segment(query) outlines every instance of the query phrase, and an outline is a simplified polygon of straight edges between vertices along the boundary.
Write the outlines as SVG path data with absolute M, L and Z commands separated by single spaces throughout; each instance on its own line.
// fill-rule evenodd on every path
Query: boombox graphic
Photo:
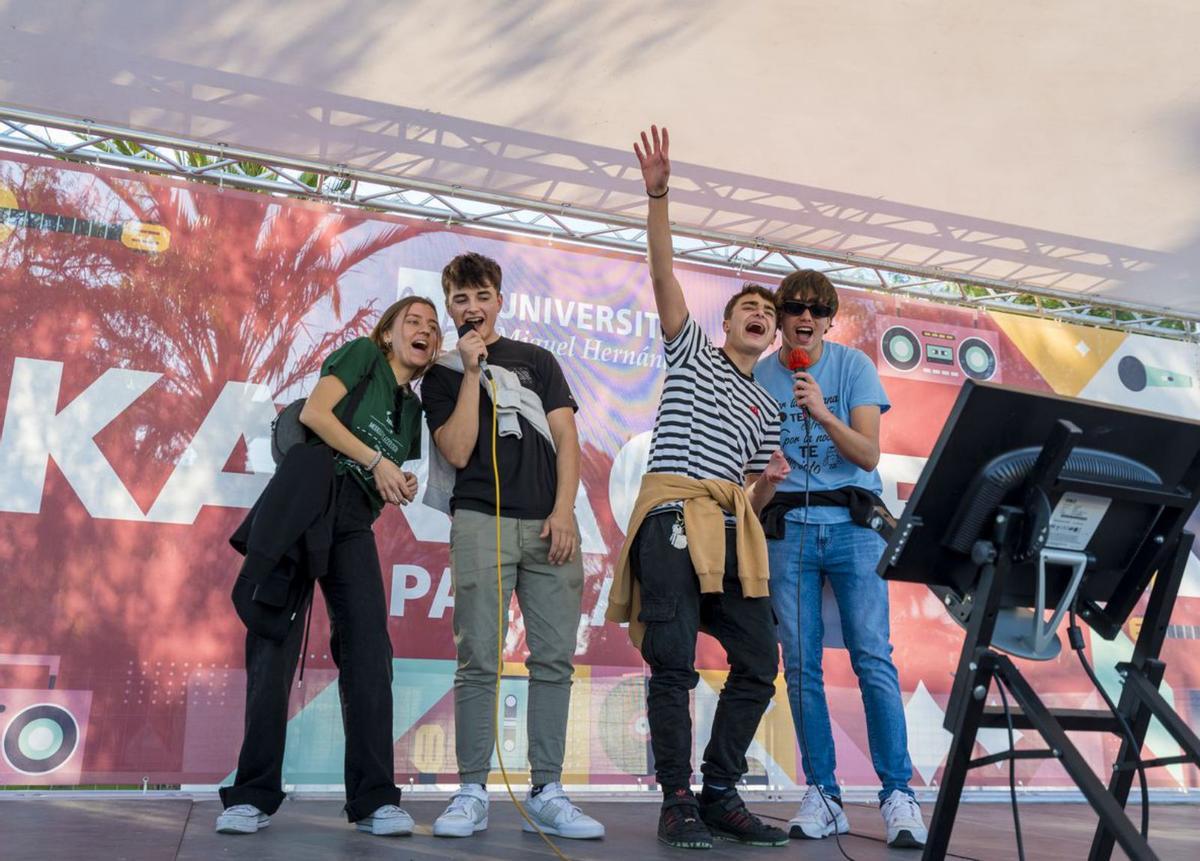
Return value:
M 45 688 L 0 688 L 0 784 L 10 785 L 43 784 L 71 784 L 79 782 L 92 691 L 56 690 L 59 662 L 58 656 L 0 654 L 0 667 L 19 667 L 46 668 L 48 676 Z
M 998 336 L 991 331 L 940 324 L 934 324 L 892 317 L 878 317 L 880 375 L 914 378 L 959 385 L 966 379 L 1000 382 Z

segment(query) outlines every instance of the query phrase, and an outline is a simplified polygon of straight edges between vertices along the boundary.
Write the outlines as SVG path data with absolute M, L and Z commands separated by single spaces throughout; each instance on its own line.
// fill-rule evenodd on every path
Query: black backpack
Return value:
M 299 398 L 287 405 L 271 423 L 271 453 L 275 464 L 279 465 L 290 448 L 295 445 L 308 443 L 316 435 L 298 420 L 307 398 Z M 368 371 L 342 401 L 339 419 L 349 428 L 354 415 L 364 394 L 368 383 L 379 361 L 377 356 Z

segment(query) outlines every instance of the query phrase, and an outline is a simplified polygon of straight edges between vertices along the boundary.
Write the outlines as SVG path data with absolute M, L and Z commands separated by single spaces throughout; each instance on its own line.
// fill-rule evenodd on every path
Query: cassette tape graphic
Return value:
M 878 321 L 880 361 L 878 365 L 881 375 L 925 380 L 959 385 L 966 379 L 1001 382 L 997 333 L 990 331 L 939 324 L 933 324 L 893 317 L 880 317 Z
M 1118 364 L 1118 377 L 1123 386 L 1131 392 L 1141 392 L 1148 387 L 1189 388 L 1193 386 L 1192 377 L 1175 369 L 1157 367 L 1146 363 L 1135 355 L 1126 355 L 1121 358 Z
M 59 662 L 58 656 L 18 655 L 0 655 L 0 666 L 46 668 L 48 675 L 45 688 L 0 688 L 0 783 L 8 785 L 60 784 L 68 785 L 79 782 L 92 695 L 91 691 L 56 690 Z
M 501 696 L 499 742 L 503 755 L 507 757 L 506 766 L 511 762 L 518 762 L 526 756 L 526 716 L 528 701 L 528 678 L 505 676 L 501 683 Z

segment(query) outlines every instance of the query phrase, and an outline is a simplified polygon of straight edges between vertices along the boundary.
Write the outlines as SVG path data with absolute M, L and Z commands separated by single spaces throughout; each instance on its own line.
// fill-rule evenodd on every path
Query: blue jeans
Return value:
M 826 794 L 841 796 L 835 777 L 836 758 L 829 712 L 824 690 L 822 664 L 823 653 L 822 586 L 828 578 L 838 604 L 845 642 L 859 683 L 866 719 L 871 760 L 882 785 L 881 801 L 897 789 L 910 794 L 911 762 L 908 754 L 906 723 L 897 675 L 891 656 L 888 586 L 875 570 L 886 543 L 876 532 L 850 522 L 830 524 L 803 524 L 787 521 L 784 539 L 768 541 L 772 603 L 777 617 L 790 705 L 798 738 L 803 734 L 807 749 L 801 757 L 807 784 L 818 784 Z M 801 609 L 797 613 L 797 582 Z

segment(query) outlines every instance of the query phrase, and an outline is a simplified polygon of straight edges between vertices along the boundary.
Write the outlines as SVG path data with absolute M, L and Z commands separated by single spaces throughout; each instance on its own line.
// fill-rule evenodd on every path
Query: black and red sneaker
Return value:
M 662 805 L 658 827 L 658 840 L 668 846 L 687 849 L 711 849 L 713 845 L 712 835 L 701 818 L 699 804 L 695 796 L 687 789 L 681 789 L 673 792 L 665 798 Z
M 744 802 L 735 790 L 730 790 L 720 797 L 700 804 L 701 817 L 715 837 L 748 845 L 763 846 L 786 846 L 789 842 L 788 834 L 779 828 L 766 824 L 747 809 Z

